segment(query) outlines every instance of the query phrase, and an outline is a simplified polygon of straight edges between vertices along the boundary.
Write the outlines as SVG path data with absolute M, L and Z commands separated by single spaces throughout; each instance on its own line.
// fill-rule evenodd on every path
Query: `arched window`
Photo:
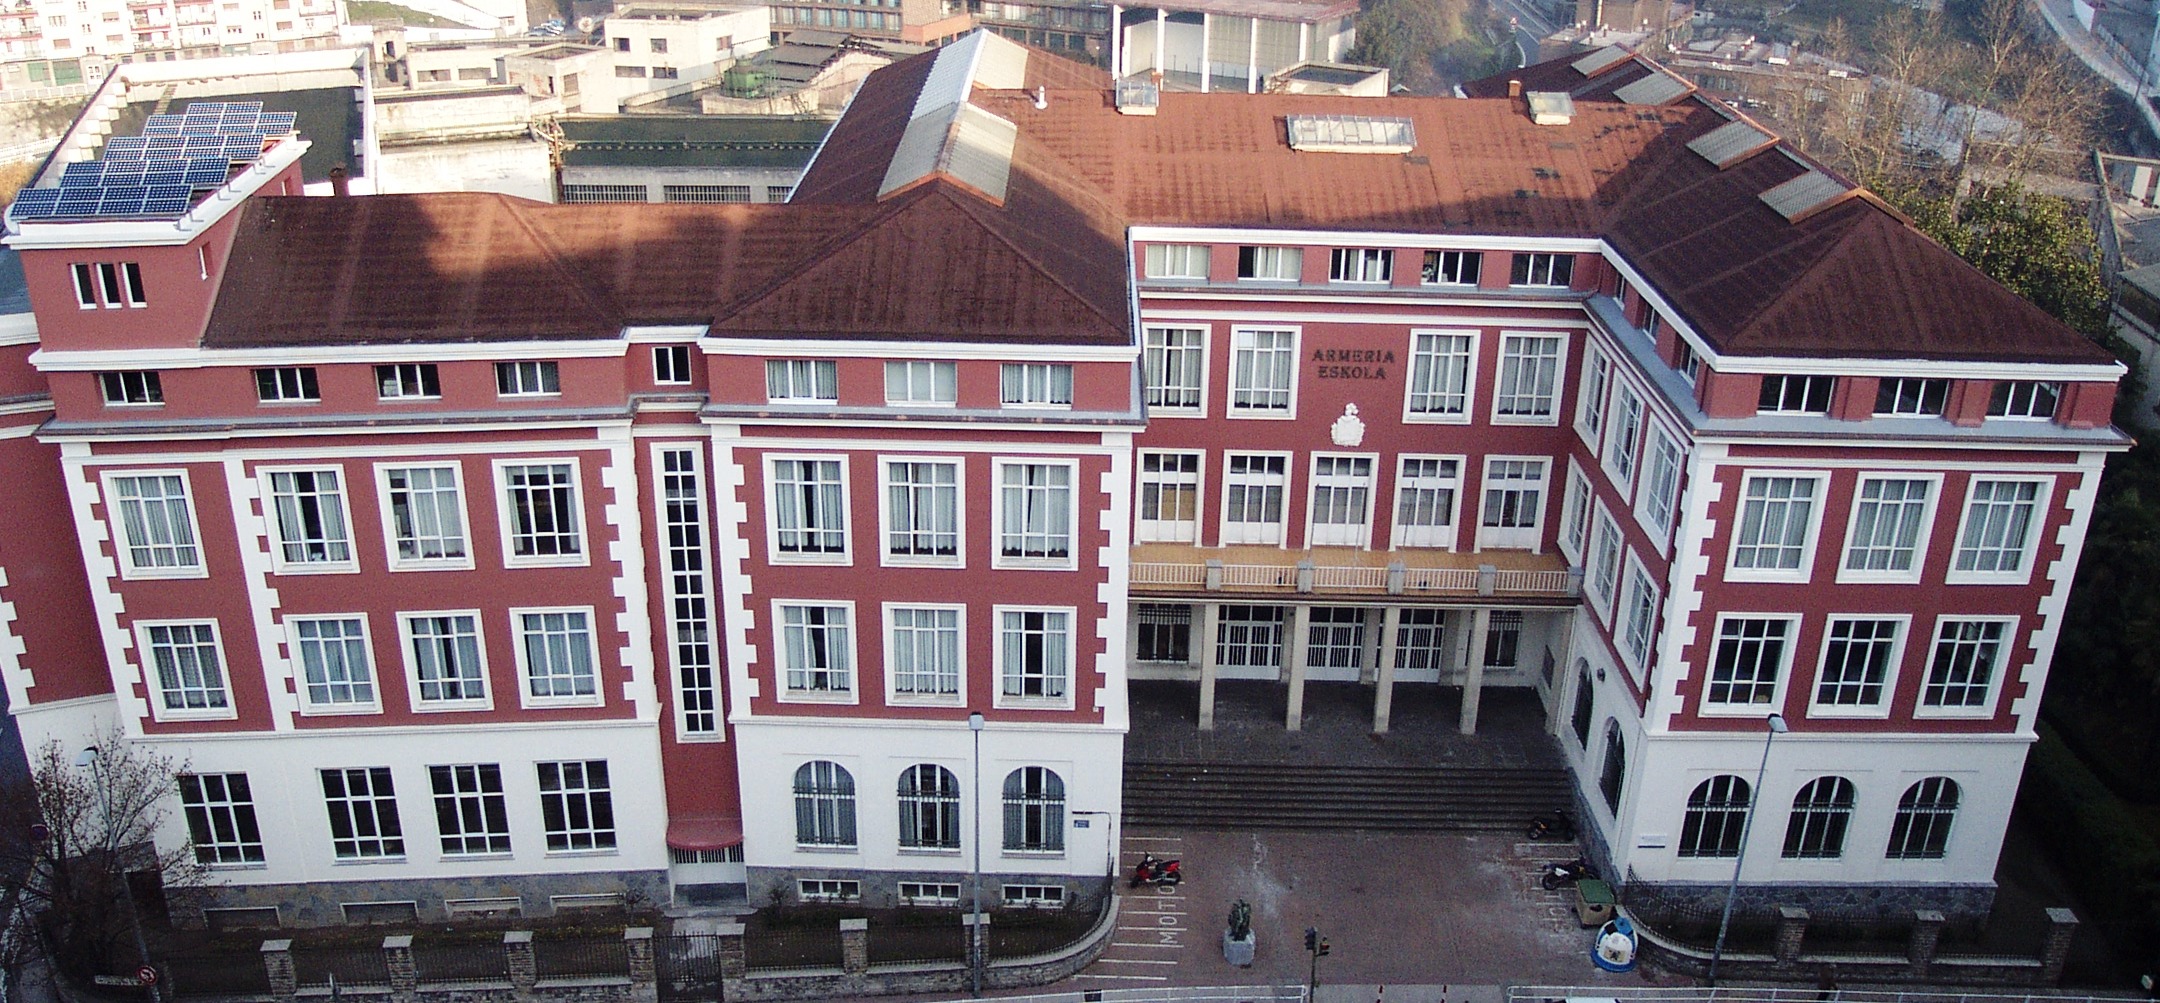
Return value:
M 907 768 L 899 776 L 898 791 L 900 845 L 907 848 L 928 849 L 956 849 L 960 847 L 959 791 L 957 779 L 951 771 L 934 764 L 921 764 Z
M 1590 667 L 1586 660 L 1578 659 L 1577 665 L 1578 675 L 1571 719 L 1571 725 L 1581 747 L 1588 750 L 1593 716 L 1594 691 Z
M 1062 852 L 1065 808 L 1065 789 L 1061 778 L 1048 768 L 1031 766 L 1015 770 L 1006 777 L 1003 790 L 1004 822 L 1004 849 L 1011 851 Z
M 1801 788 L 1795 796 L 1781 855 L 1786 858 L 1831 859 L 1841 857 L 1850 819 L 1855 803 L 1855 790 L 1852 782 L 1840 777 L 1827 776 L 1817 778 Z
M 798 845 L 853 846 L 856 841 L 855 790 L 853 778 L 846 769 L 830 761 L 813 761 L 804 764 L 796 771 L 794 785 Z
M 1603 760 L 1599 781 L 1599 789 L 1610 811 L 1616 816 L 1625 777 L 1625 758 L 1624 741 L 1617 720 L 1609 718 L 1606 726 Z
M 1751 789 L 1747 781 L 1735 775 L 1720 775 L 1705 780 L 1696 787 L 1688 799 L 1678 851 L 1680 857 L 1735 857 L 1739 853 L 1751 800 Z
M 1929 777 L 1911 786 L 1902 796 L 1894 821 L 1886 856 L 1892 859 L 1939 859 L 1943 857 L 1954 816 L 1959 804 L 1960 791 L 1956 782 L 1944 777 Z

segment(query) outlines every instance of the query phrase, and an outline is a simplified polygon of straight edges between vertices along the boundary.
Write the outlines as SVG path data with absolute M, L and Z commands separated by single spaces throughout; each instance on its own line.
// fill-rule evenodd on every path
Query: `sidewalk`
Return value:
M 2036 0 L 2039 11 L 2059 39 L 2093 71 L 2130 99 L 2151 137 L 2160 141 L 2160 117 L 2142 91 L 2148 89 L 2141 85 L 2134 69 L 2124 67 L 2099 44 L 2076 20 L 2070 8 L 2070 0 Z

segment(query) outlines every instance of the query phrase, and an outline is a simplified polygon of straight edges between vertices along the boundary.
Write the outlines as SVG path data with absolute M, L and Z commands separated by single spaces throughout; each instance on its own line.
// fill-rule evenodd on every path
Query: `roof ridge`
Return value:
M 551 266 L 564 277 L 575 295 L 600 318 L 620 328 L 623 312 L 619 303 L 595 290 L 585 276 L 570 267 L 560 250 L 544 231 L 534 226 L 526 216 L 527 210 L 516 203 L 529 202 L 536 206 L 548 205 L 496 192 L 487 193 L 534 243 L 541 248 Z
M 712 322 L 716 327 L 723 319 L 746 311 L 810 271 L 823 265 L 834 253 L 864 239 L 875 229 L 900 212 L 921 200 L 915 193 L 921 185 L 871 204 L 876 210 L 861 222 L 828 241 L 813 248 L 790 267 L 781 270 L 760 287 L 745 292 L 726 304 L 714 304 Z
M 1002 218 L 977 215 L 995 207 L 971 199 L 967 202 L 978 202 L 972 206 L 948 193 L 945 197 L 957 205 L 1002 244 L 1031 265 L 1036 271 L 1065 293 L 1084 305 L 1088 311 L 1113 326 L 1122 326 L 1128 318 L 1114 317 L 1099 309 L 1092 299 L 1066 281 L 1059 270 L 1052 267 L 1036 255 L 1013 240 L 1004 232 Z

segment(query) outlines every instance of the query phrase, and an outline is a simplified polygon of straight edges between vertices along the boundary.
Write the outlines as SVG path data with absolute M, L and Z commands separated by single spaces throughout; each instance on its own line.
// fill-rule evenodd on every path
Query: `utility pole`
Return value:
M 1317 927 L 1308 927 L 1305 932 L 1305 945 L 1310 956 L 1307 997 L 1309 1001 L 1317 988 L 1317 965 L 1318 959 L 1331 953 L 1331 946 L 1326 938 L 1322 935 Z

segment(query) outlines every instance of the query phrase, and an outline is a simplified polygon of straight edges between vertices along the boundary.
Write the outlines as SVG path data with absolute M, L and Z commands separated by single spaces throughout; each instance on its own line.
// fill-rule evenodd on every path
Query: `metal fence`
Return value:
M 627 945 L 621 936 L 610 938 L 593 937 L 555 940 L 535 940 L 533 944 L 536 977 L 543 978 L 610 976 L 629 977 Z
M 292 953 L 297 985 L 301 988 L 325 988 L 331 985 L 333 977 L 337 986 L 387 986 L 390 981 L 384 953 L 379 946 L 320 946 L 306 947 L 295 945 Z
M 841 967 L 843 958 L 839 929 L 835 926 L 830 928 L 781 928 L 761 930 L 744 938 L 746 967 L 751 970 L 766 970 Z
M 992 959 L 1019 958 L 1056 951 L 1080 938 L 1100 918 L 1097 910 L 1046 910 L 1035 912 L 1009 910 L 993 919 L 990 927 L 989 954 Z
M 940 912 L 935 914 L 938 921 L 935 925 L 919 923 L 872 925 L 868 931 L 868 960 L 873 964 L 918 962 L 965 961 L 967 957 L 968 929 L 961 925 L 958 915 Z
M 1193 987 L 1173 987 L 1089 990 L 1074 992 L 997 997 L 995 1003 L 1306 1003 L 1307 987 L 1300 985 L 1262 986 Z
M 1753 988 L 1635 987 L 1607 984 L 1591 987 L 1551 986 L 1514 986 L 1507 989 L 1507 1003 L 1551 1003 L 1573 999 L 1592 998 L 1604 1003 L 1797 1003 L 2122 1003 L 2126 1000 L 2144 1000 L 2142 993 L 2106 996 L 2044 993 L 2022 994 L 1910 992 L 1891 990 L 1829 990 L 1817 988 Z
M 447 985 L 505 983 L 509 981 L 507 957 L 501 943 L 495 942 L 430 943 L 416 938 L 411 948 L 417 983 Z
M 267 970 L 263 964 L 236 963 L 229 954 L 202 954 L 198 955 L 172 955 L 165 958 L 163 968 L 169 991 L 177 997 L 248 995 L 268 994 L 270 988 Z
M 723 991 L 719 936 L 706 934 L 685 934 L 664 938 L 655 944 L 655 959 L 658 995 L 663 1001 L 718 1000 Z

